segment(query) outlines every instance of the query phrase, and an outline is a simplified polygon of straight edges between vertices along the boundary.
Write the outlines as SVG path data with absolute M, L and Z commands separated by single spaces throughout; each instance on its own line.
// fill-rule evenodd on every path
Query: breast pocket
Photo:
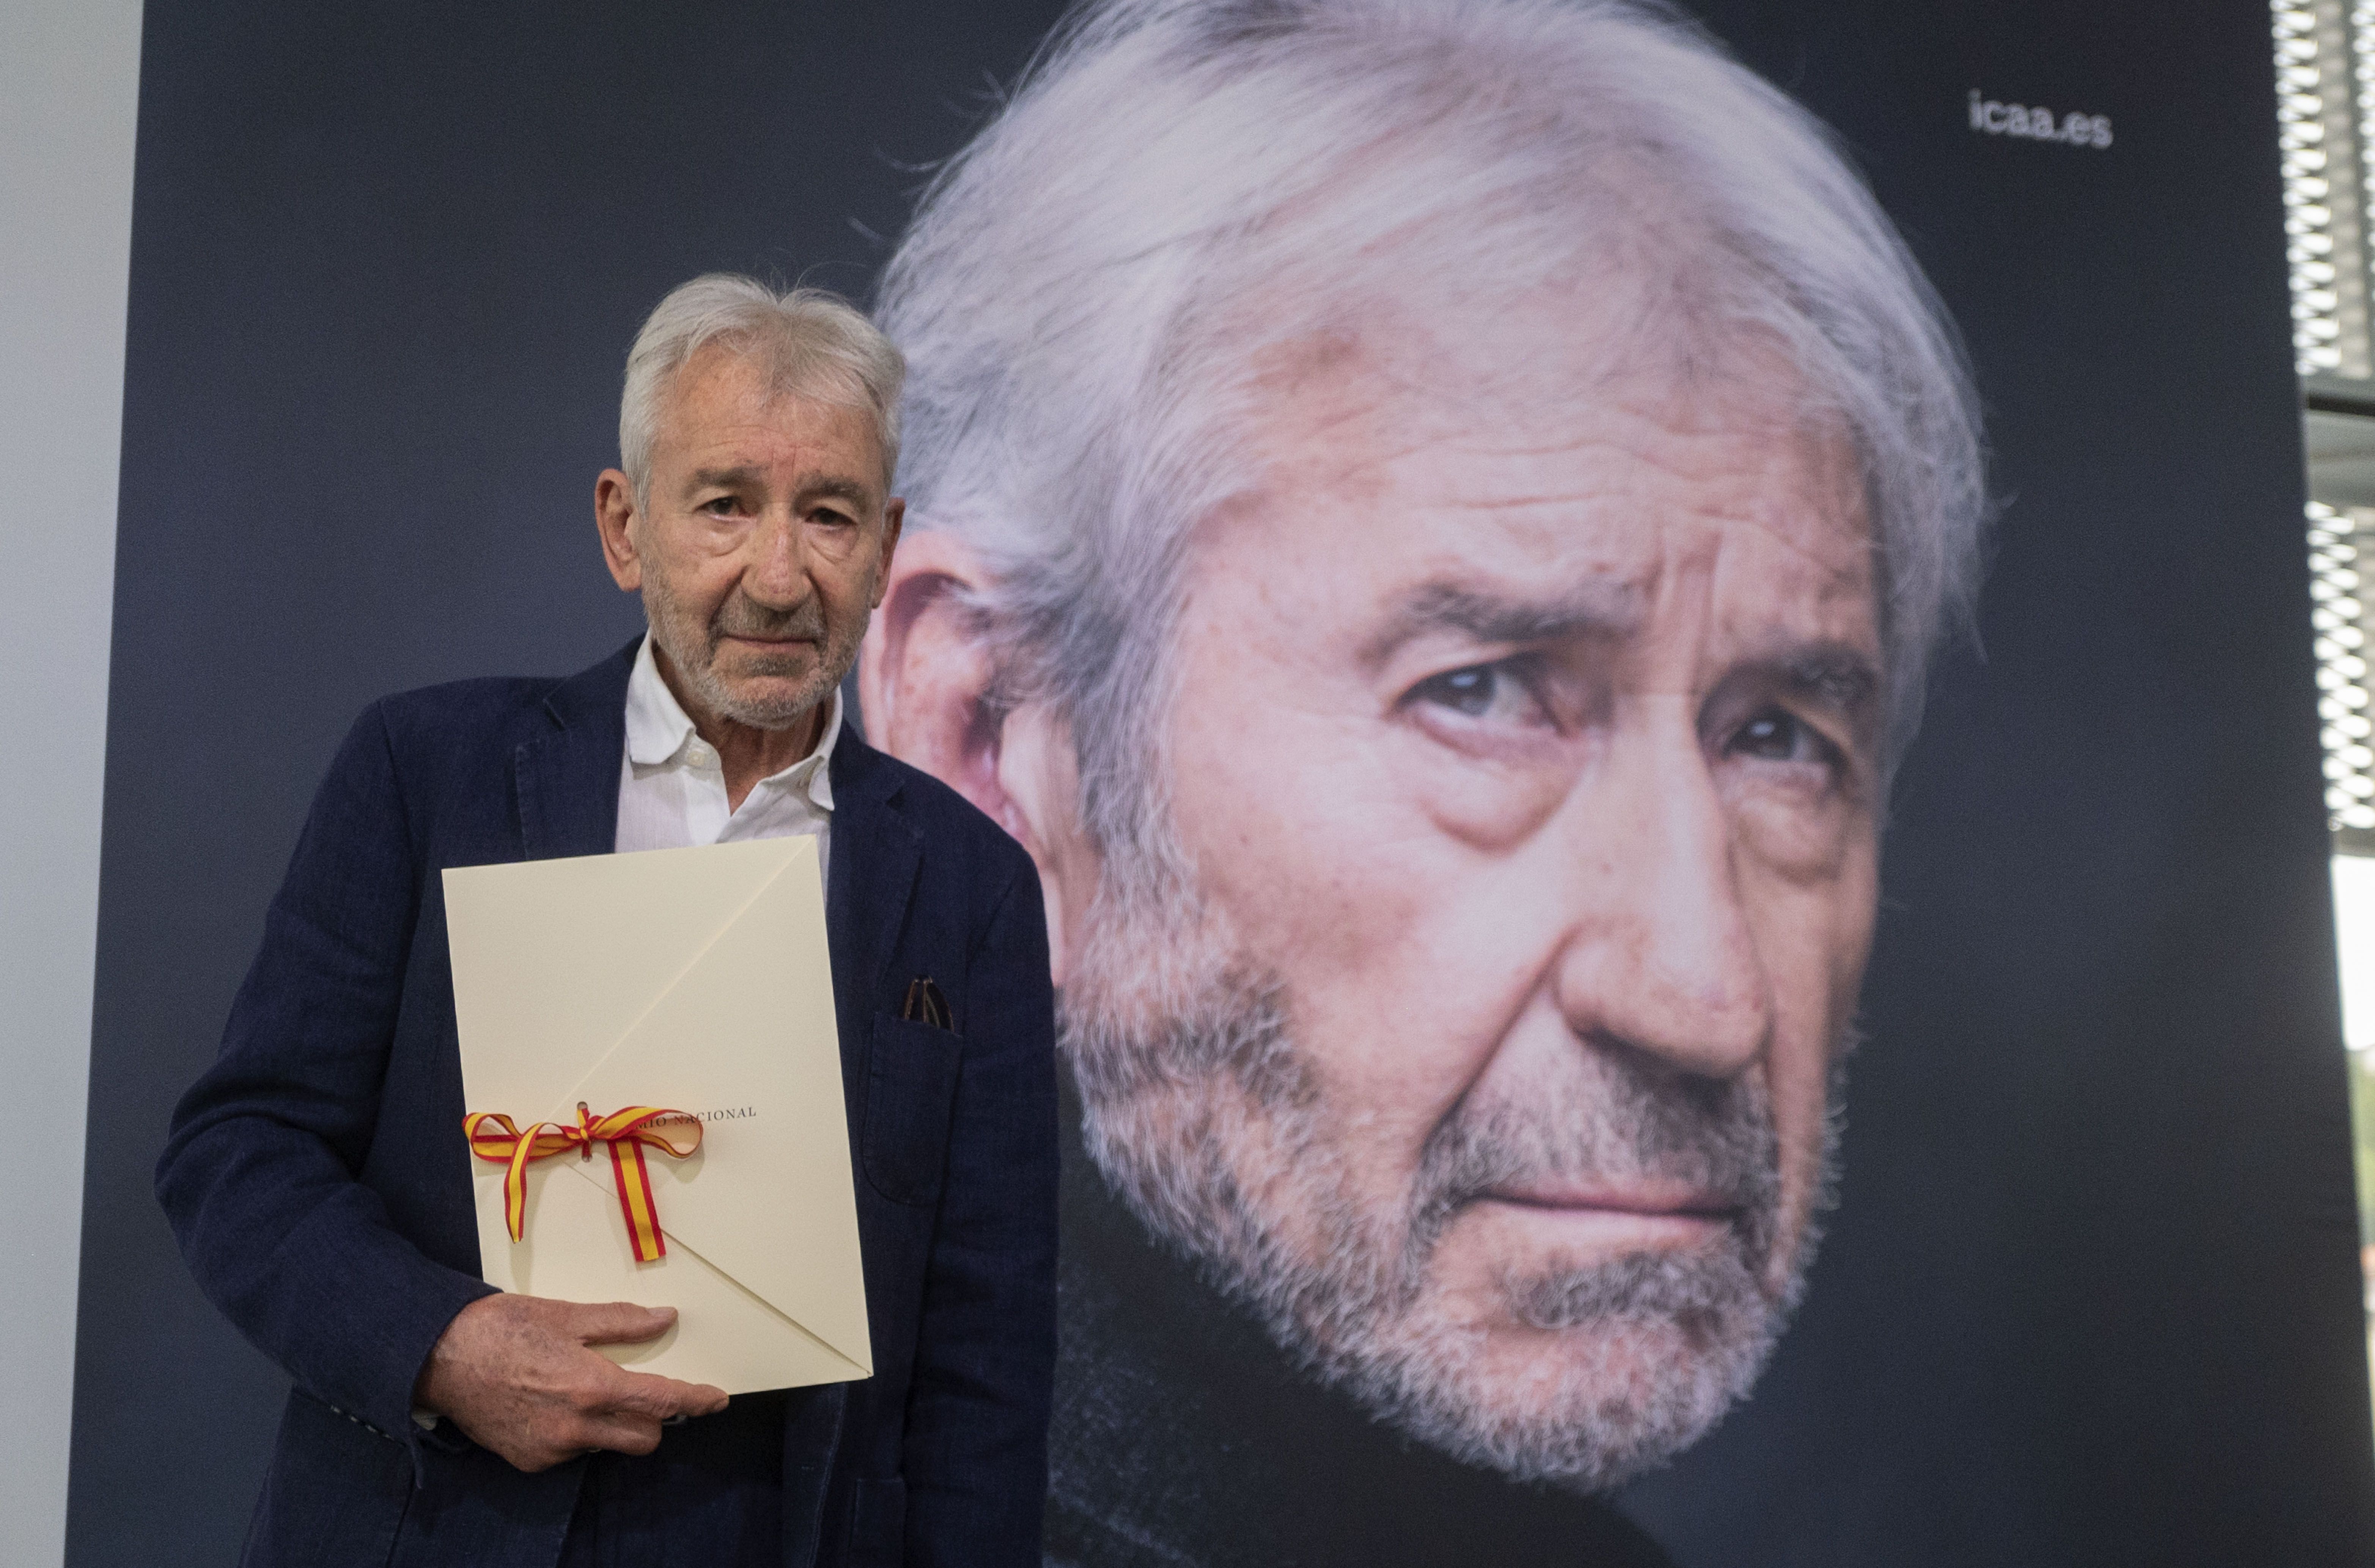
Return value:
M 946 1163 L 950 1126 L 962 1062 L 963 1037 L 953 1032 L 880 1012 L 874 1018 L 868 1060 L 863 1161 L 868 1181 L 883 1197 L 901 1204 L 922 1205 L 937 1201 Z
M 903 1480 L 860 1478 L 856 1481 L 851 1514 L 847 1559 L 853 1568 L 895 1568 L 904 1561 L 904 1495 Z

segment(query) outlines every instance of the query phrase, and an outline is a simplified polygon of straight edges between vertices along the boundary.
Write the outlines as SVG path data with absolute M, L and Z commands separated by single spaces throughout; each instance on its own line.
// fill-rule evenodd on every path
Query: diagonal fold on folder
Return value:
M 622 1363 L 738 1392 L 868 1377 L 871 1363 L 816 840 L 806 838 L 447 870 L 444 880 L 467 1109 L 529 1120 L 573 1123 L 582 1102 L 597 1116 L 632 1105 L 666 1107 L 701 1119 L 703 1145 L 690 1159 L 647 1161 L 653 1201 L 668 1255 L 639 1266 L 621 1220 L 611 1161 L 559 1155 L 530 1165 L 523 1241 L 512 1243 L 503 1217 L 502 1168 L 473 1161 L 483 1277 L 500 1288 L 561 1299 L 677 1306 L 679 1325 L 653 1345 L 604 1347 Z

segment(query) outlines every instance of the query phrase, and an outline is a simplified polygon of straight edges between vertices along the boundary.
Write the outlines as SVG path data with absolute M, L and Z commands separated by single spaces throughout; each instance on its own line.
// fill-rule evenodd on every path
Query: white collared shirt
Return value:
M 814 749 L 792 766 L 759 781 L 737 809 L 729 809 L 721 760 L 715 749 L 703 739 L 656 667 L 653 641 L 647 633 L 637 655 L 625 697 L 625 740 L 615 846 L 619 852 L 683 847 L 805 834 L 817 835 L 821 868 L 829 866 L 832 795 L 829 763 L 844 721 L 839 689 L 832 693 L 821 736 Z

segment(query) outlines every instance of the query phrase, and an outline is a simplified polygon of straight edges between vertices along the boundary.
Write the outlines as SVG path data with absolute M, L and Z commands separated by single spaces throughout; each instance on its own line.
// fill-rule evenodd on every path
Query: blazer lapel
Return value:
M 615 846 L 620 783 L 624 748 L 624 703 L 627 685 L 641 638 L 617 654 L 558 685 L 546 698 L 545 712 L 553 728 L 521 744 L 514 754 L 523 857 L 540 859 L 610 853 Z
M 881 991 L 880 980 L 904 919 L 921 862 L 921 835 L 900 808 L 902 784 L 896 768 L 846 729 L 833 749 L 833 782 L 835 803 L 826 908 L 835 995 L 845 1067 L 854 1071 L 862 1062 L 862 1051 Z

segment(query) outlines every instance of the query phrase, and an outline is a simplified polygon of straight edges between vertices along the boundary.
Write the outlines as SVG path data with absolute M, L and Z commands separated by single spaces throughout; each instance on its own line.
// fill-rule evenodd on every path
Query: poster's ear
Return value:
M 859 660 L 859 697 L 869 742 L 937 776 L 1013 832 L 1008 803 L 998 777 L 998 717 L 986 701 L 996 670 L 971 601 L 974 593 L 988 585 L 979 558 L 966 545 L 941 530 L 919 530 L 904 536 L 886 576 L 881 605 L 871 619 Z
M 1064 983 L 1070 915 L 1088 907 L 1101 867 L 1079 820 L 1077 762 L 1069 728 L 1036 703 L 1006 709 L 990 701 L 996 658 L 973 594 L 990 585 L 982 560 L 965 543 L 941 529 L 918 528 L 904 535 L 887 576 L 882 603 L 869 625 L 858 665 L 859 699 L 868 742 L 951 785 L 1016 838 L 1032 855 L 1040 870 L 1056 983 Z

